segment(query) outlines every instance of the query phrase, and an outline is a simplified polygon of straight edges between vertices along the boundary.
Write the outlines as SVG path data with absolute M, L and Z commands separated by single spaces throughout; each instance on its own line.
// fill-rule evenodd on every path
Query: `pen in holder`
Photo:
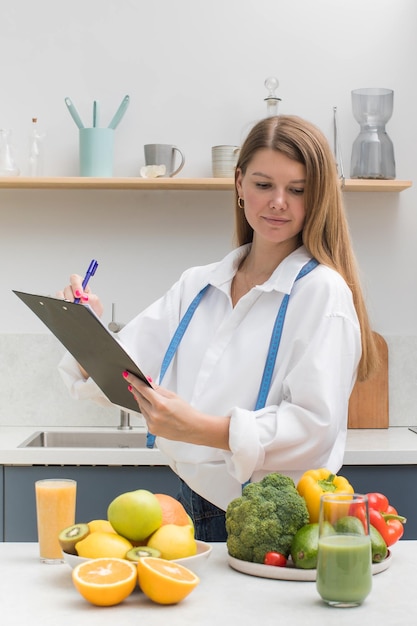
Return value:
M 114 141 L 114 129 L 110 128 L 92 127 L 94 128 L 79 128 L 79 154 L 80 176 L 101 177 L 113 177 Z

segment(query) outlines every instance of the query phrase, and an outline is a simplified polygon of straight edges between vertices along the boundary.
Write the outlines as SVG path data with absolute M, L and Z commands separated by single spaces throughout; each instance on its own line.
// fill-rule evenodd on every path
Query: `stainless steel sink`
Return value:
M 79 431 L 69 432 L 37 431 L 18 446 L 20 448 L 36 447 L 45 448 L 146 448 L 146 432 L 119 431 L 109 432 Z

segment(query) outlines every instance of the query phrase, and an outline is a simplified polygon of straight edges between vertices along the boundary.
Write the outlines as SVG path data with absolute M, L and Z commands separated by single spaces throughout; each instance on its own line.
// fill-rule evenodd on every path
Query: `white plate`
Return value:
M 198 575 L 205 566 L 206 562 L 210 555 L 213 547 L 209 544 L 202 541 L 196 540 L 197 547 L 197 551 L 196 555 L 175 560 L 174 562 L 179 563 L 183 565 Z M 72 568 L 73 568 L 80 563 L 90 560 L 90 559 L 68 554 L 64 552 L 64 561 Z
M 234 569 L 242 573 L 260 577 L 281 580 L 304 581 L 316 581 L 316 569 L 307 570 L 295 568 L 290 558 L 286 567 L 279 567 L 244 561 L 237 559 L 228 555 L 228 561 L 230 566 Z M 389 550 L 387 557 L 382 562 L 372 564 L 372 574 L 375 575 L 387 569 L 390 564 L 392 556 Z

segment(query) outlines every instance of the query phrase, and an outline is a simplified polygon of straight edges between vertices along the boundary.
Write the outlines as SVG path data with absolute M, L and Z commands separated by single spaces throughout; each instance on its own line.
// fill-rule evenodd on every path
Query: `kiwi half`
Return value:
M 148 557 L 148 556 L 160 558 L 162 553 L 157 549 L 145 546 L 138 546 L 131 549 L 126 553 L 125 558 L 131 561 L 138 561 L 142 557 Z
M 88 524 L 84 523 L 80 523 L 68 527 L 61 531 L 58 536 L 58 539 L 62 550 L 66 553 L 74 555 L 78 555 L 75 547 L 77 543 L 86 537 L 90 534 L 90 530 Z

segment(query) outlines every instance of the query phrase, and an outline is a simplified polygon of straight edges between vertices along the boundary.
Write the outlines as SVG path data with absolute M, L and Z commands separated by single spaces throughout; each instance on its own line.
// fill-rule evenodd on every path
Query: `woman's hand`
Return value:
M 80 303 L 89 304 L 99 318 L 101 317 L 103 312 L 103 307 L 101 302 L 97 295 L 91 293 L 89 286 L 84 290 L 82 286 L 83 279 L 80 275 L 74 274 L 70 276 L 70 284 L 66 286 L 63 290 L 56 293 L 56 298 L 66 300 L 73 303 L 76 298 L 80 298 Z M 78 364 L 82 376 L 86 379 L 90 378 L 88 372 Z
M 229 417 L 212 416 L 198 411 L 171 391 L 156 385 L 150 387 L 138 378 L 125 371 L 122 375 L 129 384 L 128 388 L 134 396 L 138 404 L 139 410 L 146 422 L 149 430 L 153 435 L 162 437 L 171 440 L 215 447 L 220 449 L 229 450 L 228 440 L 229 436 Z
M 70 284 L 65 287 L 62 291 L 57 292 L 56 297 L 72 302 L 77 298 L 80 298 L 80 303 L 88 303 L 94 311 L 97 316 L 101 317 L 103 312 L 103 306 L 99 298 L 96 294 L 92 294 L 88 285 L 84 291 L 82 286 L 83 278 L 79 275 L 73 273 L 70 277 Z

